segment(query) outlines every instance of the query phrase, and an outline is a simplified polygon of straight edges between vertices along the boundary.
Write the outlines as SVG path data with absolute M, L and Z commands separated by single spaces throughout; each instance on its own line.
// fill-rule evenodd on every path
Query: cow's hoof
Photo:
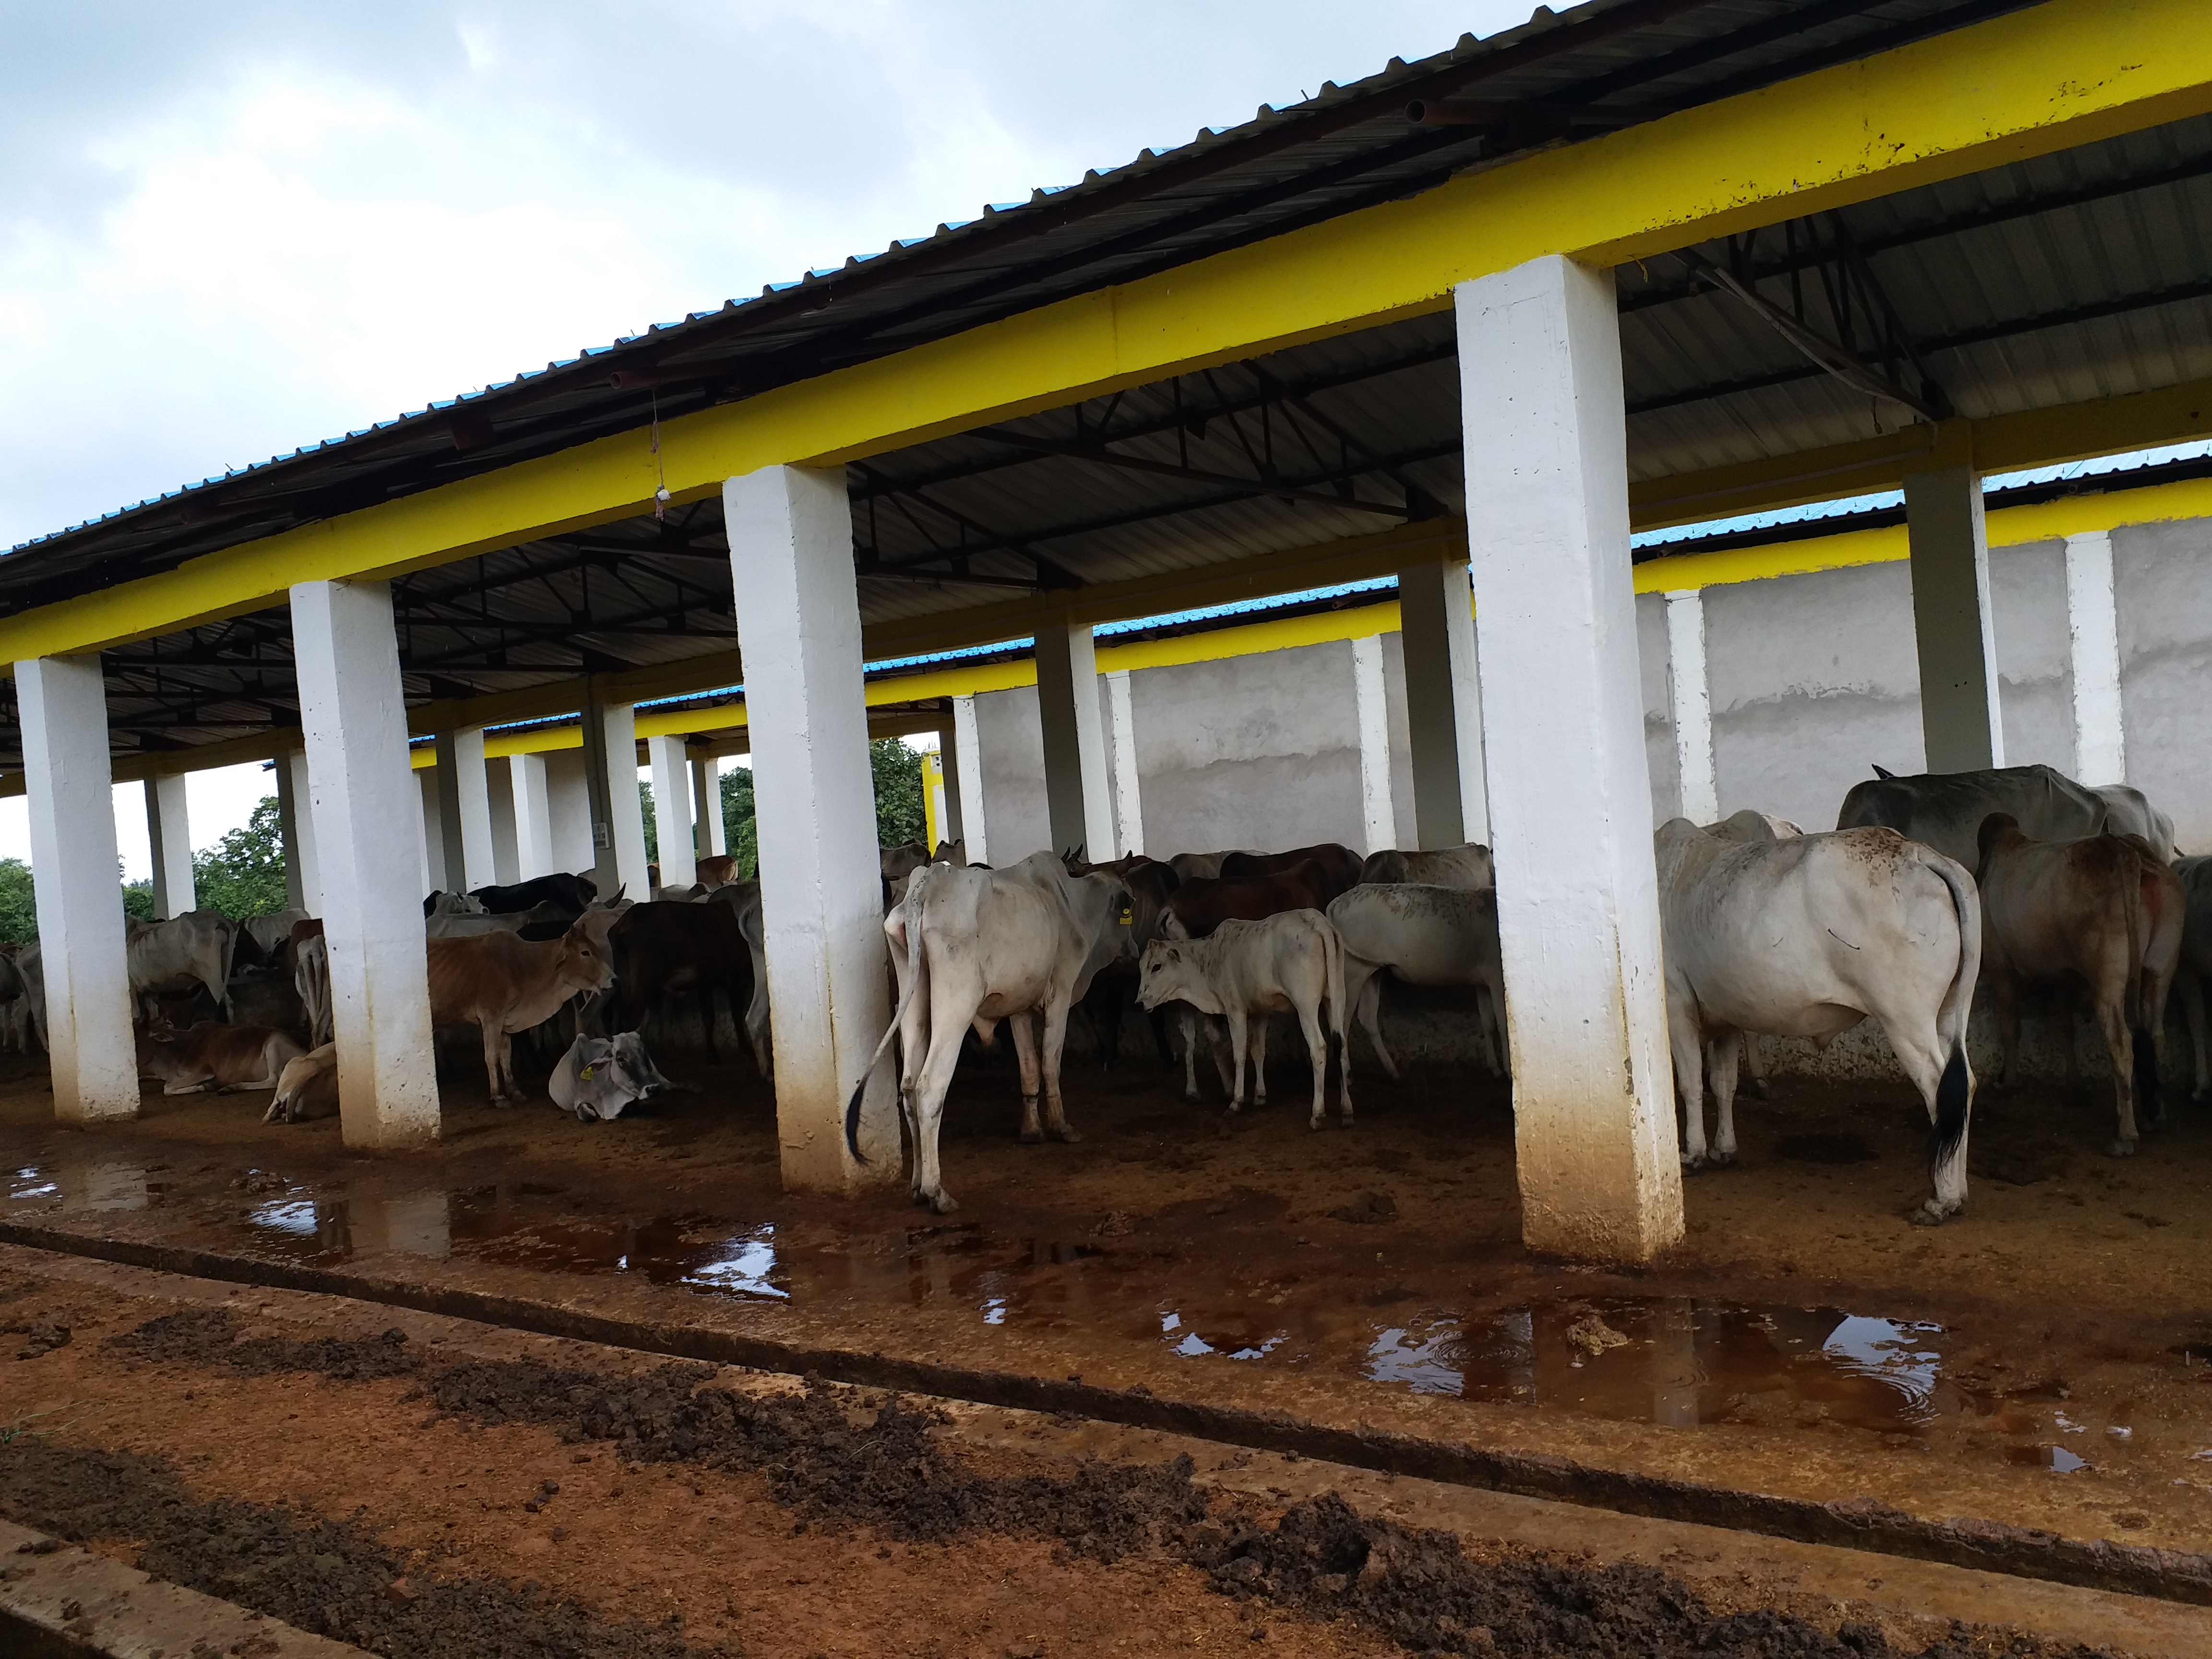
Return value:
M 1751 1080 L 1745 1087 L 1745 1091 L 1756 1098 L 1763 1100 L 1769 1098 L 1769 1089 L 1766 1081 L 1763 1079 Z
M 940 1191 L 929 1200 L 929 1206 L 934 1212 L 940 1214 L 950 1213 L 958 1208 L 958 1204 L 950 1194 Z
M 1051 1139 L 1065 1144 L 1077 1144 L 1083 1139 L 1083 1134 L 1069 1127 L 1063 1126 L 1054 1129 L 1050 1132 Z
M 1024 1127 L 1018 1132 L 1018 1139 L 1021 1143 L 1026 1145 L 1042 1144 L 1046 1137 L 1041 1128 L 1031 1127 Z
M 2115 1158 L 2132 1156 L 2136 1151 L 2137 1142 L 2133 1139 L 2116 1138 L 2107 1146 L 2108 1154 Z
M 1711 1155 L 1710 1161 L 1711 1167 L 1717 1170 L 1731 1167 L 1736 1163 L 1737 1154 L 1734 1149 L 1715 1151 Z
M 1681 1161 L 1681 1167 L 1685 1174 L 1693 1174 L 1701 1172 L 1707 1167 L 1707 1158 L 1703 1153 L 1694 1156 L 1685 1156 Z
M 1909 1218 L 1911 1224 L 1917 1226 L 1931 1227 L 1942 1224 L 1957 1212 L 1957 1209 L 1942 1206 L 1933 1199 L 1925 1201 L 1911 1212 Z

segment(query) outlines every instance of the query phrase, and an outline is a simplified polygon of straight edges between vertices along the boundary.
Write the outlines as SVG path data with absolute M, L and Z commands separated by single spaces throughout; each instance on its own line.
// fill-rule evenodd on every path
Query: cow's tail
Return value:
M 2130 848 L 2131 878 L 2129 881 L 2126 909 L 2130 971 L 2125 1012 L 2132 1036 L 2132 1083 L 2136 1116 L 2141 1126 L 2154 1128 L 2162 1123 L 2158 1059 L 2147 996 L 2145 958 L 2150 930 L 2142 900 L 2143 864 L 2148 861 L 2148 854 L 2136 855 Z
M 1330 1030 L 1341 1048 L 1346 1044 L 1347 1016 L 1345 1006 L 1346 999 L 1344 963 L 1344 949 L 1340 937 L 1334 925 L 1324 917 L 1322 928 L 1325 953 L 1326 993 L 1330 1007 Z
M 1968 1131 L 1972 1080 L 1966 1048 L 1966 1030 L 1979 969 L 1983 933 L 1978 891 L 1964 868 L 1950 859 L 1930 854 L 1922 862 L 1946 884 L 1959 928 L 1959 956 L 1954 976 L 1939 1006 L 1936 1030 L 1950 1044 L 1936 1091 L 1935 1118 L 1927 1153 L 1931 1171 L 1941 1167 L 1957 1152 Z
M 863 1071 L 849 1098 L 845 1115 L 845 1128 L 848 1152 L 857 1163 L 869 1163 L 860 1149 L 857 1137 L 860 1111 L 868 1079 L 901 1030 L 906 1014 L 919 986 L 922 950 L 922 898 L 931 866 L 925 865 L 914 871 L 902 905 L 910 912 L 907 933 L 908 965 L 905 988 L 885 1031 L 866 1068 Z

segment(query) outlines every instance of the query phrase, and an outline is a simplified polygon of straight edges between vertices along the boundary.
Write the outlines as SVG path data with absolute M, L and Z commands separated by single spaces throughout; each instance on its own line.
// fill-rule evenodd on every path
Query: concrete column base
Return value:
M 1645 1261 L 1682 1237 L 1682 1192 L 1667 1032 L 1651 815 L 1630 556 L 1624 401 L 1615 297 L 1610 274 L 1549 256 L 1456 289 L 1464 437 L 1485 728 L 1524 1237 L 1534 1249 L 1602 1261 Z

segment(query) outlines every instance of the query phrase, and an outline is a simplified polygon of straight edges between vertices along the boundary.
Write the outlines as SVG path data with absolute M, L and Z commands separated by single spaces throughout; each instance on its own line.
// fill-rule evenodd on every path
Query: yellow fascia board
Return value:
M 1651 560 L 1635 566 L 1634 584 L 1638 593 L 1668 592 L 1904 560 L 1909 556 L 1906 529 L 1900 524 L 1747 548 L 1690 553 Z M 2195 479 L 2136 489 L 2063 497 L 2048 502 L 1993 510 L 1987 514 L 1987 539 L 1992 548 L 2028 544 L 2081 533 L 2160 522 L 2212 518 L 2212 479 Z
M 659 458 L 642 428 L 194 560 L 170 572 L 0 620 L 0 662 L 83 652 L 268 605 L 301 580 L 389 575 L 642 513 L 663 475 L 678 502 L 708 496 L 726 478 L 779 462 L 829 465 L 1129 386 L 1446 306 L 1454 284 L 1557 252 L 1603 265 L 2212 110 L 2212 39 L 2200 0 L 2051 0 L 1863 60 L 1457 179 L 1407 201 L 1386 204 L 711 410 L 663 422 Z

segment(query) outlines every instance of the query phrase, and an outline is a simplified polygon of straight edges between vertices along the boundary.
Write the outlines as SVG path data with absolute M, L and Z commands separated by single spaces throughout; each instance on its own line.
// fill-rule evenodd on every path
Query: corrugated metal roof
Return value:
M 1363 534 L 1462 504 L 1458 373 L 1451 319 L 1437 315 L 1357 332 L 915 447 L 851 468 L 864 620 L 872 623 L 953 611 L 1041 587 L 1173 574 Z M 1740 280 L 1814 331 L 1854 338 L 1877 357 L 1878 311 L 1905 353 L 1889 370 L 1924 393 L 1979 416 L 2212 376 L 2212 259 L 2201 224 L 2212 201 L 2212 120 L 2196 119 L 1876 200 L 1686 253 Z M 728 650 L 733 623 L 719 501 L 465 561 L 396 584 L 410 700 L 494 692 Z M 1174 216 L 1230 192 L 1251 228 L 1286 203 L 1337 212 L 1353 179 L 1399 186 L 1413 168 L 1467 162 L 1404 121 L 1372 114 L 1298 136 L 1297 120 L 1417 87 L 1568 27 L 1540 20 L 1513 35 L 1381 76 L 1175 154 L 1215 155 L 1234 137 L 1236 164 L 1200 178 L 1156 156 L 1062 194 L 1104 201 L 1095 218 L 1049 219 L 1052 195 L 1031 207 L 1037 240 L 992 241 L 998 299 L 957 297 L 978 269 L 946 258 L 858 303 L 878 345 L 933 326 L 940 298 L 956 319 L 1146 257 L 1193 257 Z M 1631 475 L 1656 477 L 1844 442 L 1915 418 L 1820 371 L 1765 319 L 1672 255 L 1620 272 Z M 1765 72 L 1792 40 L 1759 33 L 1791 19 L 1835 30 L 1929 27 L 1971 14 L 1920 3 L 1788 6 L 1751 0 L 1643 5 L 1625 1 L 1571 13 L 1569 21 L 1633 21 L 1634 29 L 1499 75 L 1498 88 L 1621 98 L 1638 73 L 1637 100 Z M 119 744 L 166 747 L 247 734 L 296 720 L 287 618 L 278 610 L 109 654 L 110 700 Z M 192 526 L 153 513 L 0 559 L 0 604 L 20 606 L 258 532 L 253 518 Z M 767 362 L 794 374 L 863 346 L 786 308 L 750 333 L 705 320 L 647 337 L 659 362 Z M 542 375 L 552 400 L 501 404 L 495 461 L 636 422 L 645 396 L 609 390 L 601 353 L 594 380 Z M 400 461 L 366 443 L 325 456 L 308 489 L 383 488 L 416 463 L 460 472 L 479 460 L 418 421 Z M 1663 70 L 1672 51 L 1711 51 L 1697 66 Z M 8 693 L 0 691 L 0 756 L 12 744 Z M 256 477 L 290 489 L 283 465 Z M 950 229 L 927 246 L 963 246 Z

